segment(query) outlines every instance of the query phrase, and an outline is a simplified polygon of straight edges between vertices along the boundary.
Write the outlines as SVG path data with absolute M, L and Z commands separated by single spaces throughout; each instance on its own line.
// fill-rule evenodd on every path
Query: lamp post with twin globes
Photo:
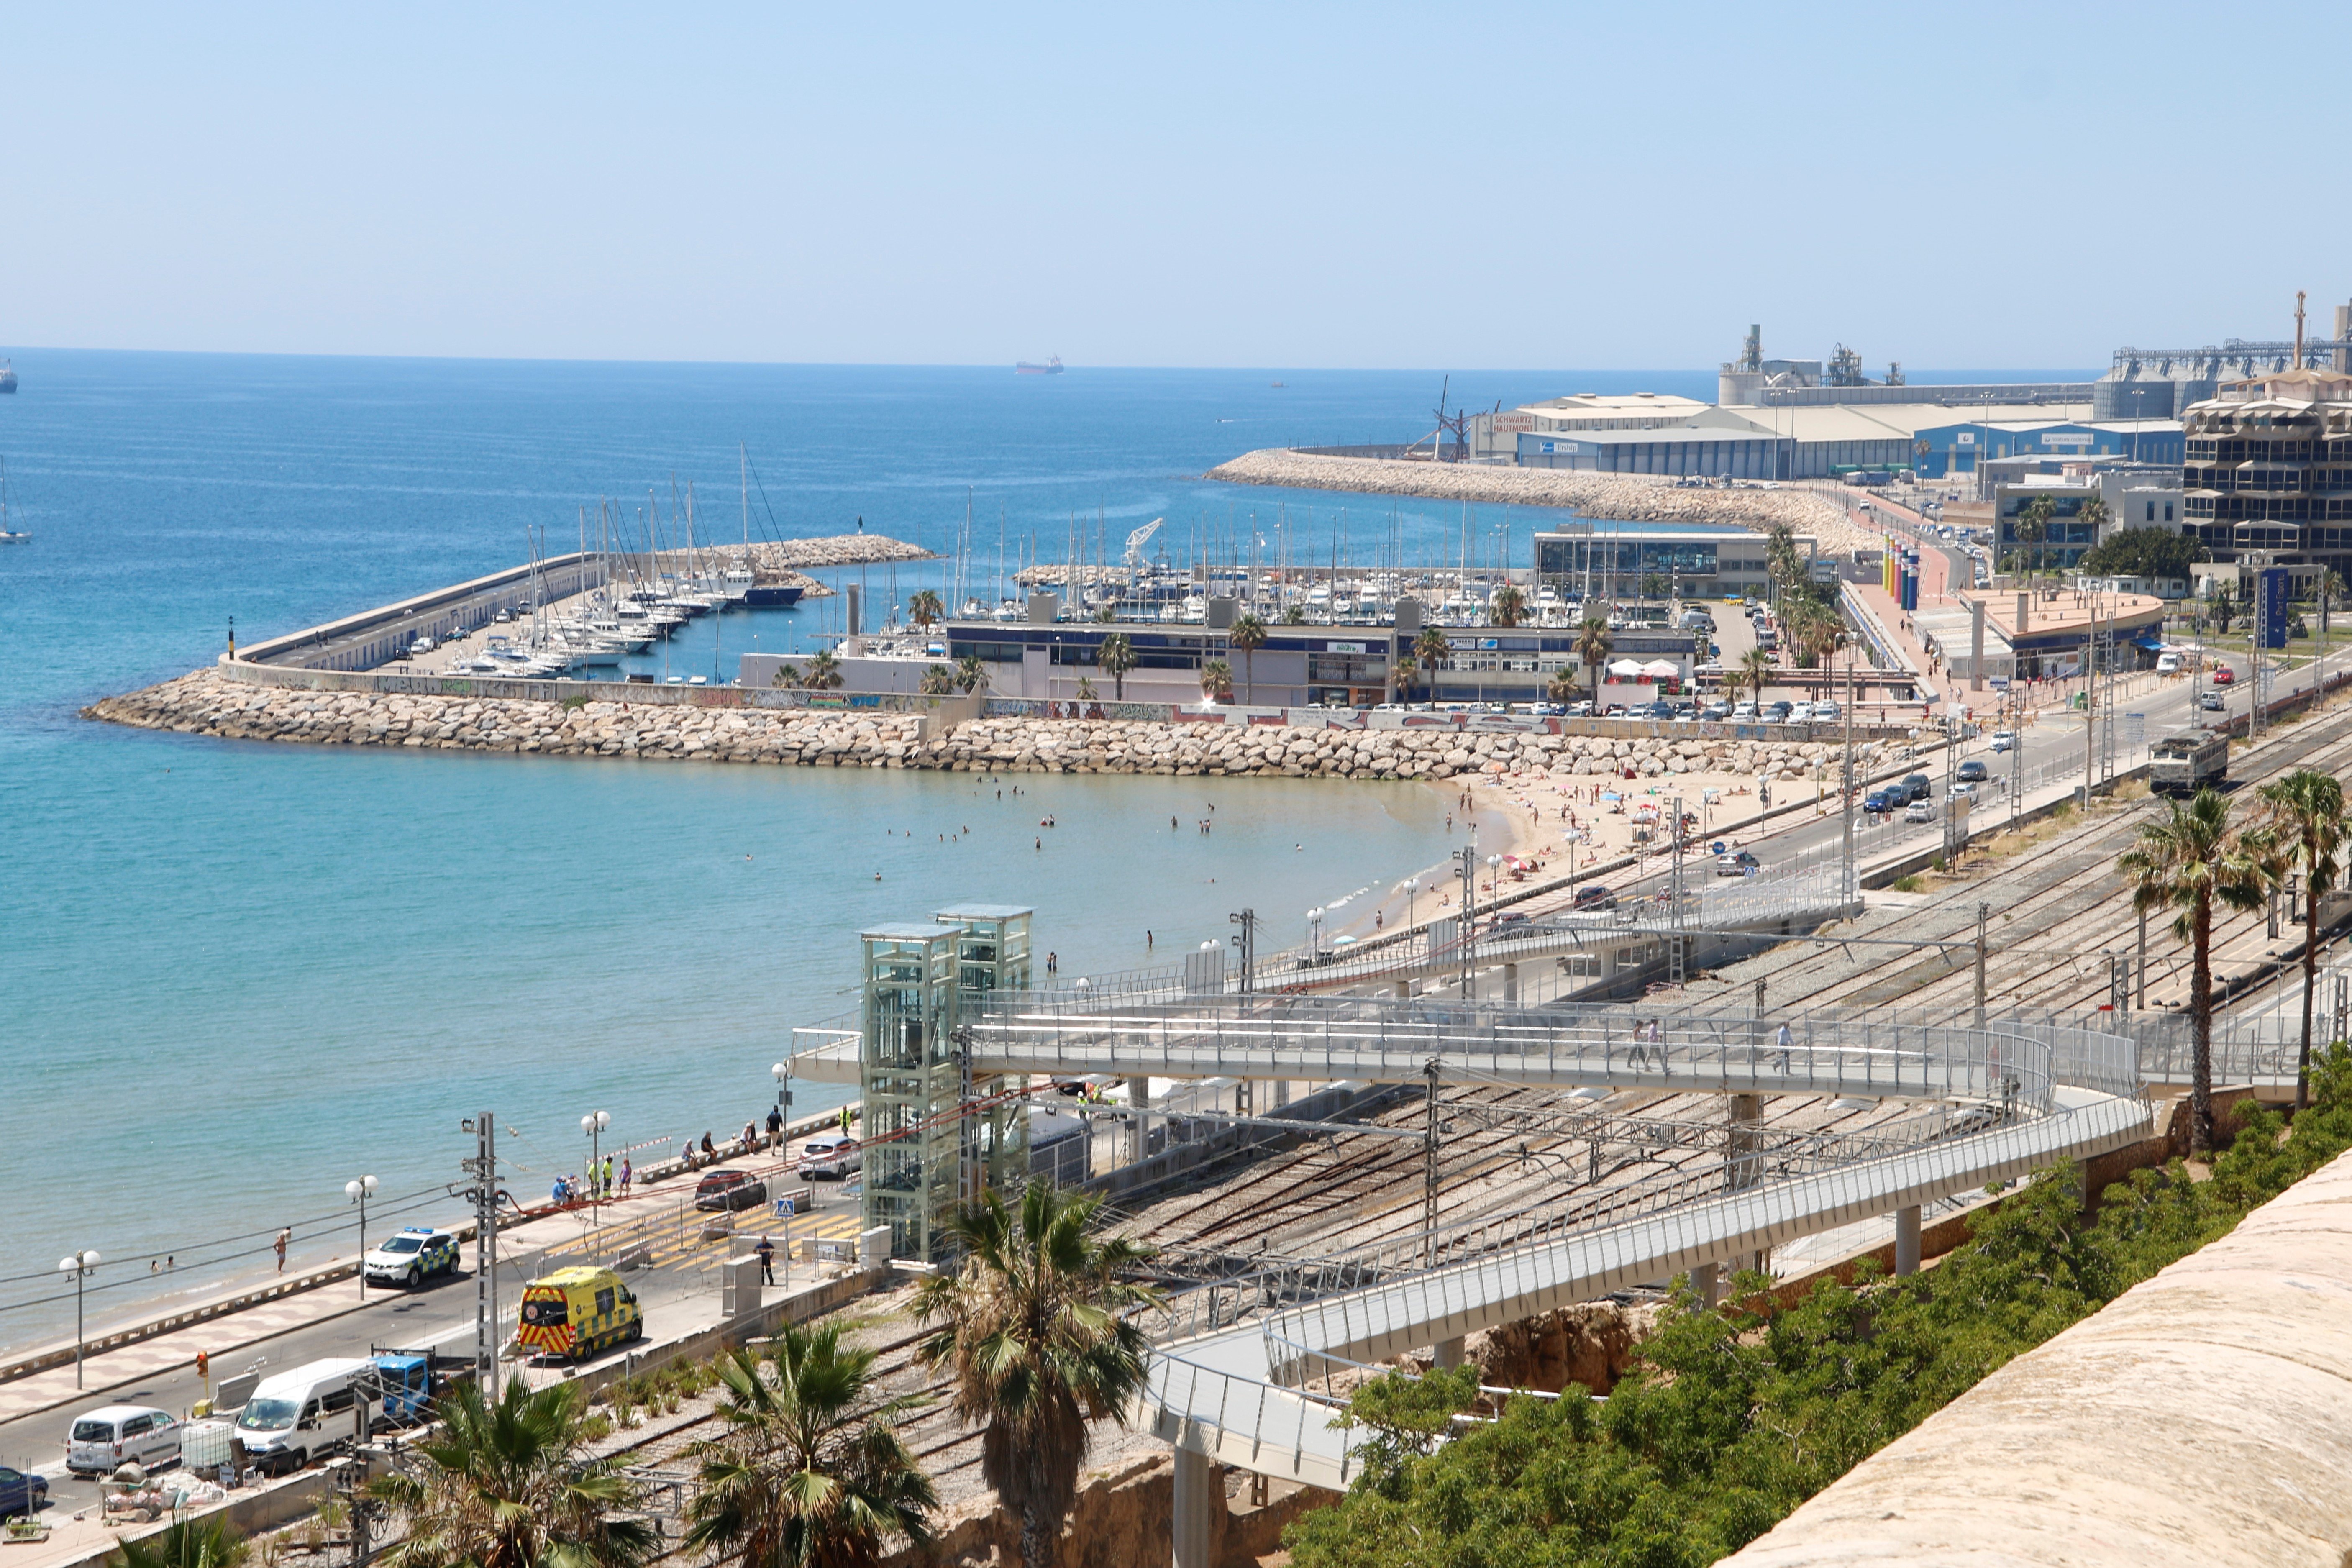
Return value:
M 76 1325 L 76 1371 L 78 1390 L 83 1386 L 84 1333 L 83 1301 L 84 1282 L 102 1259 L 95 1249 L 84 1249 L 59 1260 L 58 1268 L 75 1282 L 77 1308 Z
M 366 1294 L 366 1280 L 365 1210 L 367 1199 L 378 1189 L 378 1178 L 371 1173 L 347 1183 L 344 1189 L 348 1200 L 358 1205 L 358 1263 L 357 1273 L 360 1294 L 364 1301 Z

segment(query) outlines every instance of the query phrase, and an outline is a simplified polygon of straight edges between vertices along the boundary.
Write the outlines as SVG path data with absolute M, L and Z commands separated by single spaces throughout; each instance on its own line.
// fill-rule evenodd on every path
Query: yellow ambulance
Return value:
M 582 1360 L 599 1351 L 642 1337 L 645 1323 L 638 1301 L 614 1270 L 603 1267 L 577 1266 L 559 1269 L 530 1283 L 523 1292 L 518 1342 L 525 1353 L 544 1353 Z

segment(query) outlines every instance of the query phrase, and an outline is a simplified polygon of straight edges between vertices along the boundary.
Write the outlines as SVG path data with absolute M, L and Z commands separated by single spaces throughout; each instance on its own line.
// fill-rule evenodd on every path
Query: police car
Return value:
M 369 1284 L 403 1285 L 415 1289 L 430 1277 L 455 1274 L 459 1267 L 459 1245 L 453 1233 L 426 1226 L 410 1226 L 400 1231 L 366 1255 L 363 1261 L 364 1279 Z

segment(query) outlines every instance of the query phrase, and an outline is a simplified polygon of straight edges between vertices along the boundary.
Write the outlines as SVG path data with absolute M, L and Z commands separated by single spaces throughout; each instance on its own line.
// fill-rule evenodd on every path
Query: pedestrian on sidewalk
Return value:
M 1785 1021 L 1780 1026 L 1775 1039 L 1778 1052 L 1777 1070 L 1785 1077 L 1790 1072 L 1794 1038 L 1790 1025 Z
M 782 1145 L 784 1123 L 780 1108 L 771 1107 L 766 1121 L 769 1152 L 778 1152 Z
M 773 1269 L 774 1248 L 772 1241 L 768 1236 L 762 1235 L 753 1250 L 760 1260 L 762 1284 L 772 1285 L 775 1283 Z
M 625 1156 L 620 1166 L 619 1180 L 619 1193 L 625 1198 L 630 1194 L 633 1180 L 633 1168 L 629 1160 Z
M 284 1271 L 288 1250 L 291 1237 L 290 1227 L 283 1227 L 277 1235 L 274 1244 L 276 1258 L 276 1271 L 281 1275 Z
M 602 1185 L 604 1196 L 609 1200 L 614 1194 L 614 1166 L 613 1157 L 608 1155 L 604 1159 L 602 1175 Z

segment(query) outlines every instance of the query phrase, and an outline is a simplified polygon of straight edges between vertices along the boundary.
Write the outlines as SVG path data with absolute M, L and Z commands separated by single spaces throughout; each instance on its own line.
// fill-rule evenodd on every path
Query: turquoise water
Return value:
M 205 1288 L 250 1267 L 276 1226 L 295 1224 L 297 1254 L 330 1246 L 349 1178 L 375 1173 L 388 1194 L 431 1194 L 457 1175 L 461 1117 L 488 1107 L 521 1131 L 518 1193 L 581 1165 L 579 1116 L 605 1109 L 623 1145 L 728 1130 L 763 1111 L 789 1032 L 849 1007 L 857 928 L 969 900 L 1031 903 L 1066 975 L 1133 966 L 1230 933 L 1227 912 L 1252 904 L 1277 943 L 1298 939 L 1304 910 L 1435 862 L 1449 849 L 1442 800 L 1418 788 L 1187 780 L 1022 778 L 1018 800 L 962 776 L 612 763 L 219 743 L 85 722 L 79 706 L 210 659 L 228 630 L 259 637 L 512 563 L 531 528 L 565 548 L 581 503 L 695 480 L 703 513 L 739 523 L 737 441 L 747 443 L 765 495 L 755 527 L 793 536 L 866 528 L 943 548 L 971 505 L 991 555 L 996 519 L 1057 557 L 1076 515 L 1099 515 L 1114 555 L 1126 529 L 1160 514 L 1187 541 L 1285 516 L 1364 563 L 1392 533 L 1424 558 L 1454 558 L 1462 508 L 1223 487 L 1189 477 L 1244 448 L 1277 443 L 1412 439 L 1435 391 L 1412 374 L 1229 373 L 1101 372 L 1024 379 L 998 370 L 460 363 L 12 352 L 24 391 L 0 402 L 0 455 L 29 545 L 0 550 L 11 634 L 0 652 L 0 920 L 7 973 L 0 1029 L 0 1348 L 54 1336 L 71 1312 L 43 1265 L 79 1247 L 107 1256 L 92 1320 L 121 1315 L 152 1291 L 146 1259 L 173 1252 L 180 1288 Z M 1562 377 L 1455 378 L 1471 405 L 1550 395 Z M 728 617 L 724 637 L 795 639 L 825 611 Z M 1499 535 L 1504 509 L 1470 509 L 1469 528 Z M 937 576 L 901 567 L 900 596 Z M 1547 513 L 1509 513 L 1517 541 Z M 1648 374 L 1615 384 L 1691 391 Z M 1213 799 L 1217 832 L 1191 830 Z

